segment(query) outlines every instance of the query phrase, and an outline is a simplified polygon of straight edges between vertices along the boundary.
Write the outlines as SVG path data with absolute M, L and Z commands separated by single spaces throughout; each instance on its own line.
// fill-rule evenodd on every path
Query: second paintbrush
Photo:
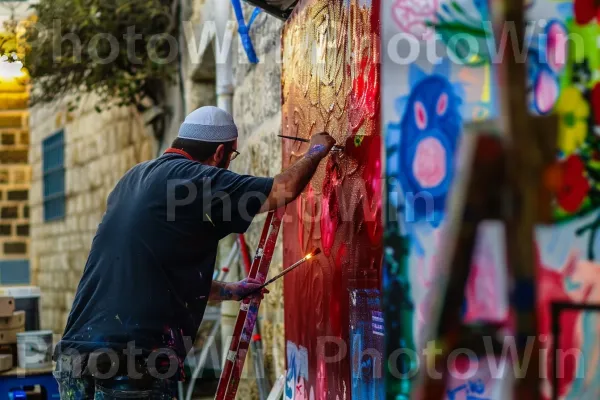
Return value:
M 276 276 L 272 278 L 256 289 L 251 292 L 240 298 L 240 302 L 248 297 L 260 292 L 267 286 L 282 277 L 313 257 L 321 253 L 320 247 L 313 251 L 298 261 L 287 268 Z

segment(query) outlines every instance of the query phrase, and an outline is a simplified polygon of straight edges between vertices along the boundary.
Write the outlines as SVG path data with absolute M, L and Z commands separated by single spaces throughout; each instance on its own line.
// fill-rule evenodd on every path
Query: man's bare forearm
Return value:
M 282 185 L 285 189 L 287 204 L 287 200 L 291 201 L 300 195 L 310 181 L 316 170 L 322 158 L 314 155 L 307 154 L 285 171 L 275 177 L 274 185 Z

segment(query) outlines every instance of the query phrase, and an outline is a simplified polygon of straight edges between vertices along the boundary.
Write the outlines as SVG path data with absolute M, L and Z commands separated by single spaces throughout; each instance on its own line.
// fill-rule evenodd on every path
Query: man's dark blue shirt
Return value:
M 125 349 L 130 341 L 147 355 L 155 349 L 166 348 L 174 349 L 180 359 L 185 357 L 184 337 L 189 337 L 188 344 L 194 341 L 207 304 L 213 275 L 218 241 L 229 233 L 244 233 L 272 189 L 273 179 L 239 175 L 224 169 L 203 165 L 178 154 L 165 154 L 157 159 L 137 165 L 125 174 L 108 198 L 106 212 L 98 228 L 75 298 L 62 339 L 56 349 L 55 356 L 71 349 L 83 354 L 106 348 L 118 351 Z

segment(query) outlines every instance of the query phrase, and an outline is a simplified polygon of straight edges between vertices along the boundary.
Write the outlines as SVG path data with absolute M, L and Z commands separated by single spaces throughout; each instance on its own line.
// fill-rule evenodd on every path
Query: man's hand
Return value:
M 239 301 L 244 296 L 257 290 L 261 286 L 261 282 L 255 279 L 247 278 L 241 281 L 233 283 L 229 283 L 213 281 L 211 289 L 210 301 L 217 301 L 230 300 Z M 265 293 L 266 294 L 270 292 L 266 289 L 262 289 L 262 290 L 248 297 L 249 298 L 258 298 L 262 299 Z
M 313 135 L 310 140 L 310 146 L 304 157 L 300 159 L 285 171 L 275 177 L 272 189 L 266 200 L 263 204 L 259 212 L 266 212 L 286 205 L 298 197 L 303 190 L 310 181 L 316 170 L 321 160 L 329 154 L 335 144 L 335 140 L 327 133 L 319 133 Z
M 253 292 L 257 290 L 262 284 L 261 282 L 255 279 L 247 278 L 243 280 L 235 283 L 227 284 L 233 295 L 232 300 L 238 301 L 248 294 Z M 269 291 L 263 288 L 262 290 L 248 297 L 249 298 L 256 298 L 263 299 L 264 295 L 269 293 Z
M 336 143 L 334 139 L 327 132 L 324 132 L 313 135 L 310 140 L 310 146 L 308 151 L 307 156 L 311 157 L 314 156 L 320 159 L 328 155 L 331 150 Z

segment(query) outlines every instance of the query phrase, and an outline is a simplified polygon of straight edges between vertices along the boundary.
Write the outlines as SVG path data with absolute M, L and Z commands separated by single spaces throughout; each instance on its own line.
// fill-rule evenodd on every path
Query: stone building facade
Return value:
M 153 158 L 156 151 L 156 145 L 152 136 L 147 133 L 144 123 L 136 111 L 128 108 L 115 108 L 98 114 L 94 109 L 95 101 L 94 96 L 87 96 L 80 104 L 77 110 L 69 113 L 64 103 L 34 107 L 31 111 L 31 134 L 29 160 L 32 171 L 32 179 L 30 193 L 31 223 L 31 244 L 30 255 L 33 283 L 39 286 L 42 292 L 41 303 L 41 324 L 43 329 L 51 329 L 57 333 L 63 331 L 78 283 L 82 274 L 95 232 L 105 210 L 107 196 L 124 173 L 135 164 Z M 45 139 L 61 131 L 64 135 L 64 162 L 65 208 L 63 217 L 47 221 L 44 214 L 43 144 Z
M 29 90 L 26 73 L 18 77 L 0 77 L 0 285 L 28 284 L 30 280 L 29 255 L 29 209 L 28 202 L 30 175 L 31 170 L 28 164 L 29 132 L 29 115 L 28 106 Z M 8 75 L 18 73 L 18 65 L 0 65 Z

